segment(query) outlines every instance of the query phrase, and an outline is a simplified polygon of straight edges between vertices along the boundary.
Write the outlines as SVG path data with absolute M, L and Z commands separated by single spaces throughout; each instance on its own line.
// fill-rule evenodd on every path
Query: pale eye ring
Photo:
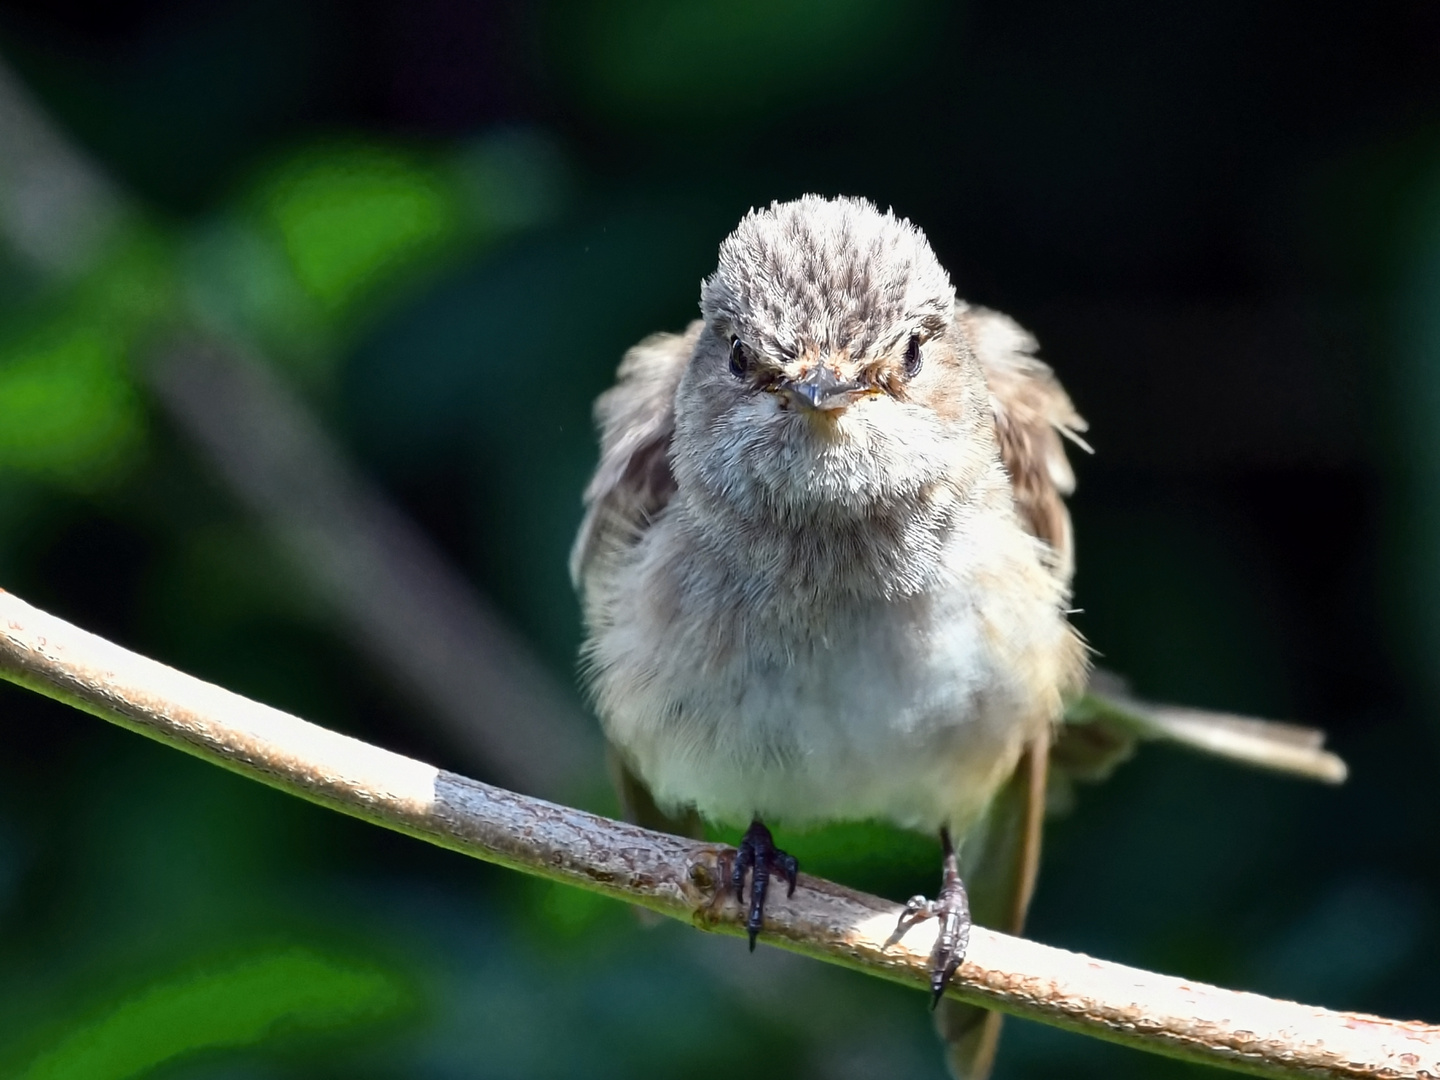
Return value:
M 735 378 L 743 378 L 750 370 L 750 358 L 749 349 L 736 337 L 732 339 L 729 357 L 729 371 Z
M 920 371 L 922 364 L 921 346 L 919 334 L 912 334 L 909 340 L 903 361 L 906 378 L 914 378 Z

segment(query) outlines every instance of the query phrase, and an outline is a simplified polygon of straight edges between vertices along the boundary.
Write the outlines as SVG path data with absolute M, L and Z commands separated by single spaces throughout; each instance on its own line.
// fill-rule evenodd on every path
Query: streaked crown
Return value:
M 859 198 L 807 196 L 750 212 L 720 247 L 718 270 L 703 283 L 701 305 L 706 321 L 723 333 L 735 334 L 774 356 L 792 356 L 810 347 L 828 352 L 846 348 L 854 357 L 892 347 L 902 337 L 919 329 L 934 335 L 951 320 L 955 298 L 953 286 L 921 231 L 910 222 Z

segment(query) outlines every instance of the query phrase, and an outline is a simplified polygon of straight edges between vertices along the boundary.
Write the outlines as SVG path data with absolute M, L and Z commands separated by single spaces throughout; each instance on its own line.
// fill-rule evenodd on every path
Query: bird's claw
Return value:
M 965 956 L 968 946 L 972 924 L 966 892 L 958 871 L 958 862 L 947 832 L 941 832 L 945 850 L 944 870 L 941 889 L 936 900 L 929 900 L 921 895 L 912 896 L 906 903 L 898 921 L 895 936 L 899 936 L 912 925 L 933 918 L 940 919 L 940 926 L 931 955 L 930 987 L 932 996 L 932 1009 L 936 1007 L 946 988 Z
M 775 847 L 771 831 L 757 819 L 753 822 L 742 838 L 732 867 L 731 882 L 740 904 L 745 904 L 745 878 L 747 870 L 751 870 L 750 902 L 745 925 L 748 934 L 750 951 L 754 950 L 757 936 L 762 927 L 765 901 L 771 874 L 779 875 L 787 884 L 787 897 L 794 894 L 798 873 L 798 860 Z
M 924 921 L 936 915 L 936 902 L 929 900 L 922 895 L 917 894 L 909 899 L 905 905 L 896 930 L 907 929 L 911 925 Z

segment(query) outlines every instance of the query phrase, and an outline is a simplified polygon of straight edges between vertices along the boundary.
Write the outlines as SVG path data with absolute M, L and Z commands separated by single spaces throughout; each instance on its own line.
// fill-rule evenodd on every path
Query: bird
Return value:
M 700 822 L 747 826 L 728 873 L 753 951 L 773 883 L 795 891 L 798 867 L 765 822 L 798 829 L 835 822 L 882 821 L 938 839 L 942 879 L 935 899 L 910 898 L 897 926 L 939 919 L 929 978 L 934 1008 L 963 959 L 972 921 L 1018 933 L 1035 884 L 1042 816 L 1059 774 L 1103 776 L 1143 738 L 1167 737 L 1215 750 L 1209 741 L 1115 685 L 1091 687 L 1090 650 L 1070 620 L 1075 551 L 1067 499 L 1076 483 L 1065 445 L 1085 450 L 1085 423 L 1029 333 L 1007 315 L 962 301 L 920 227 L 863 198 L 808 195 L 749 211 L 719 247 L 717 269 L 701 283 L 700 316 L 681 332 L 654 334 L 631 348 L 594 406 L 601 448 L 569 564 L 586 623 L 581 671 L 608 742 L 626 815 L 639 823 L 695 835 Z M 999 1017 L 946 998 L 937 1018 L 956 1077 L 984 1077 L 994 1053 Z M 1330 769 L 1309 730 L 1220 717 L 1214 727 L 1238 732 L 1229 755 L 1264 764 L 1274 744 L 1292 745 L 1313 769 Z M 1089 700 L 1085 722 L 1064 723 L 1068 708 Z

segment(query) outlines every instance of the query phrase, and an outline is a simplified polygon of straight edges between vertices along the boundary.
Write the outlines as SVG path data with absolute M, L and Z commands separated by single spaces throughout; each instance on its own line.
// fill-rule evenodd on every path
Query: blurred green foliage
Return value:
M 127 374 L 130 352 L 158 322 L 173 312 L 173 285 L 164 242 L 151 230 L 135 229 L 112 243 L 82 280 L 31 310 L 12 316 L 0 333 L 0 469 L 51 481 L 82 490 L 94 490 L 116 482 L 117 472 L 132 464 L 143 446 L 146 421 L 142 404 Z
M 331 313 L 341 313 L 360 298 L 366 286 L 375 287 L 380 276 L 392 274 L 435 253 L 456 231 L 461 215 L 437 176 L 395 153 L 372 147 L 322 150 L 288 162 L 269 178 L 258 194 L 267 223 L 277 229 L 299 286 Z
M 118 1080 L 144 1074 L 174 1058 L 200 1051 L 248 1047 L 309 1031 L 338 1032 L 392 1017 L 404 1007 L 408 989 L 387 973 L 364 966 L 347 965 L 300 949 L 256 954 L 177 975 L 136 990 L 92 1019 L 74 1025 L 48 1050 L 18 1073 L 19 1080 Z
M 354 457 L 512 619 L 563 683 L 571 683 L 578 617 L 563 566 L 594 451 L 587 410 L 625 348 L 651 331 L 684 326 L 720 239 L 748 206 L 806 191 L 865 193 L 922 224 L 966 297 L 1011 311 L 1033 329 L 1091 424 L 1097 455 L 1078 464 L 1079 624 L 1103 659 L 1149 696 L 1293 717 L 1330 728 L 1353 773 L 1345 790 L 1320 790 L 1150 748 L 1053 825 L 1031 929 L 1039 939 L 1189 976 L 1368 1012 L 1440 1018 L 1432 958 L 1440 950 L 1435 649 L 1440 640 L 1434 418 L 1440 411 L 1440 177 L 1434 170 L 1440 86 L 1414 6 L 1100 5 L 758 2 L 343 5 L 234 0 L 213 7 L 128 3 L 89 23 L 67 6 L 0 6 L 0 51 L 125 195 L 121 216 L 73 274 L 46 269 L 8 238 L 17 174 L 0 166 L 0 584 L 87 627 L 277 706 L 450 767 L 484 775 L 378 671 L 357 662 L 335 619 L 175 431 L 136 373 L 173 336 L 214 335 L 261 356 L 292 382 Z M 753 1062 L 800 1076 L 940 1076 L 920 995 L 671 925 L 647 932 L 619 904 L 510 876 L 300 804 L 10 687 L 0 687 L 0 1066 L 27 1076 L 306 1077 L 529 1077 L 728 1076 Z M 782 838 L 809 870 L 900 899 L 935 884 L 931 840 L 863 824 Z M 1011 1024 L 997 1076 L 1168 1077 L 1200 1071 L 1033 1026 Z
M 10 469 L 46 475 L 74 483 L 92 482 L 114 467 L 139 441 L 142 424 L 134 392 L 122 373 L 121 350 L 112 346 L 102 332 L 79 326 L 68 337 L 53 341 L 30 340 L 0 362 L 0 459 Z

